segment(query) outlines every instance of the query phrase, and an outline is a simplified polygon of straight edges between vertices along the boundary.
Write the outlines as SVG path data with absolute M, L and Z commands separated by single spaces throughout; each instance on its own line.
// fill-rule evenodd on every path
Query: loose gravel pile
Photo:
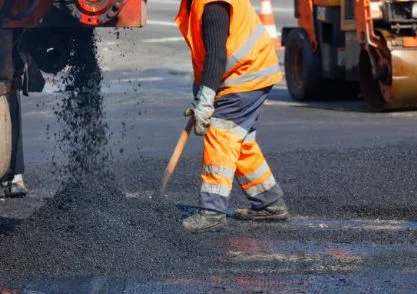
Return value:
M 179 217 L 180 213 L 173 203 L 167 200 L 159 202 L 154 199 L 129 199 L 111 186 L 95 183 L 94 178 L 83 183 L 69 184 L 56 194 L 54 198 L 14 230 L 12 235 L 2 240 L 0 254 L 0 270 L 8 274 L 43 275 L 106 275 L 119 277 L 168 278 L 176 273 L 185 276 L 200 275 L 213 260 L 207 260 L 217 255 L 214 244 L 206 244 L 204 236 L 188 233 L 182 229 Z
M 216 253 L 215 244 L 209 244 L 201 237 L 185 232 L 181 226 L 180 213 L 174 204 L 166 199 L 155 199 L 145 195 L 140 195 L 135 199 L 129 199 L 115 187 L 109 167 L 112 159 L 108 146 L 108 127 L 103 116 L 103 97 L 100 91 L 102 76 L 96 56 L 96 41 L 93 30 L 87 29 L 62 31 L 72 39 L 72 44 L 68 75 L 63 79 L 64 91 L 56 113 L 61 129 L 55 136 L 61 153 L 67 157 L 66 163 L 55 173 L 62 181 L 62 187 L 50 201 L 29 218 L 25 220 L 8 235 L 1 240 L 0 261 L 0 273 L 16 275 L 106 275 L 120 277 L 165 278 L 181 271 L 181 276 L 191 276 L 206 271 L 206 262 L 211 262 Z

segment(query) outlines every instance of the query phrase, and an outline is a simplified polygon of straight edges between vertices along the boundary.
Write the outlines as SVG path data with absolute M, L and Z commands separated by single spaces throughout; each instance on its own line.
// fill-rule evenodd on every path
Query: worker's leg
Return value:
M 229 197 L 232 187 L 235 170 L 240 151 L 242 141 L 246 131 L 228 120 L 222 119 L 218 117 L 213 117 L 207 133 L 204 137 L 203 164 L 201 175 L 200 206 L 202 211 L 184 220 L 183 224 L 186 229 L 193 231 L 202 231 L 220 227 L 226 225 L 226 213 Z
M 200 206 L 205 214 L 198 214 L 192 216 L 184 221 L 184 227 L 196 231 L 224 224 L 227 207 L 237 163 L 241 152 L 242 142 L 255 123 L 259 114 L 260 107 L 265 99 L 266 93 L 269 89 L 263 90 L 232 94 L 223 97 L 215 102 L 215 112 L 211 120 L 211 124 L 207 133 L 204 137 L 204 144 L 203 165 L 201 177 Z
M 237 165 L 237 169 L 236 173 L 237 179 L 242 190 L 251 202 L 251 209 L 237 209 L 234 216 L 239 219 L 261 220 L 265 219 L 276 220 L 285 220 L 288 216 L 288 211 L 283 198 L 283 192 L 279 185 L 276 181 L 265 159 L 259 146 L 255 140 L 256 134 L 256 130 L 252 130 L 246 137 L 242 145 L 240 156 Z
M 0 151 L 1 155 L 0 162 L 0 179 L 5 179 L 10 167 L 10 162 L 11 132 L 10 130 L 11 126 L 9 109 L 9 101 L 8 96 L 11 90 L 11 85 L 13 78 L 13 61 L 12 57 L 13 47 L 13 30 L 0 29 L 0 95 L 2 100 L 1 106 L 1 118 L 2 120 L 0 126 Z
M 10 96 L 10 113 L 12 124 L 12 153 L 11 168 L 13 175 L 24 174 L 24 164 L 22 132 L 21 106 L 20 96 L 17 90 L 13 90 Z
M 14 89 L 10 94 L 9 104 L 10 108 L 10 113 L 12 125 L 12 144 L 11 167 L 10 165 L 11 172 L 11 176 L 8 186 L 9 191 L 7 191 L 8 195 L 14 197 L 24 196 L 28 193 L 23 180 L 24 166 L 23 144 L 22 133 L 21 105 L 20 96 L 18 90 Z
M 236 209 L 234 213 L 236 219 L 261 220 L 284 220 L 288 218 L 288 210 L 283 197 L 283 191 L 275 179 L 271 170 L 265 159 L 260 147 L 256 141 L 256 126 L 259 116 L 258 111 L 256 118 L 251 126 L 250 130 L 242 142 L 239 159 L 236 164 L 236 176 L 239 184 L 242 190 L 251 202 L 251 209 Z
M 276 181 L 267 163 L 259 146 L 255 140 L 256 131 L 250 132 L 243 142 L 239 159 L 237 163 L 237 169 L 236 173 L 237 179 L 241 188 L 251 202 L 253 209 L 261 209 L 268 206 L 276 201 L 283 196 L 283 192 Z
M 227 125 L 229 121 L 217 118 L 213 118 L 212 125 L 204 138 L 204 143 L 203 166 L 201 176 L 202 185 L 200 195 L 200 204 L 203 209 L 225 213 L 227 209 L 229 196 L 232 188 L 233 180 L 236 168 L 236 163 L 239 157 L 241 144 L 246 131 L 237 126 Z
M 12 148 L 9 173 L 6 178 L 6 182 L 1 183 L 1 185 L 4 189 L 4 193 L 10 196 L 22 196 L 26 194 L 26 189 L 23 183 L 22 175 L 24 171 L 22 137 L 20 99 L 18 93 L 19 83 L 13 82 L 16 77 L 13 59 L 13 30 L 0 30 L 0 58 L 0 82 L 7 85 L 8 89 L 6 95 L 9 107 L 9 112 L 11 123 L 11 141 Z

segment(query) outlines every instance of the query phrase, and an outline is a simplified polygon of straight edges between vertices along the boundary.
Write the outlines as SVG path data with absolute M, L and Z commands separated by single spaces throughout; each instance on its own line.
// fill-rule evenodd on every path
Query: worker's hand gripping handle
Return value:
M 185 147 L 189 137 L 191 131 L 194 125 L 194 117 L 190 117 L 182 133 L 172 154 L 161 181 L 161 187 L 159 192 L 159 196 L 163 196 L 164 194 L 169 181 L 173 174 L 177 164 Z

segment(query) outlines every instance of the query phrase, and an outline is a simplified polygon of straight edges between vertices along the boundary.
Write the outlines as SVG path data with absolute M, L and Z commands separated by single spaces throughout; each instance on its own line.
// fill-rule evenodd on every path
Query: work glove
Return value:
M 214 101 L 216 93 L 210 88 L 205 86 L 201 86 L 198 90 L 193 101 L 187 109 L 185 110 L 184 115 L 189 116 L 193 115 L 195 120 L 194 131 L 195 134 L 201 136 L 205 135 L 210 124 L 210 119 L 214 112 Z

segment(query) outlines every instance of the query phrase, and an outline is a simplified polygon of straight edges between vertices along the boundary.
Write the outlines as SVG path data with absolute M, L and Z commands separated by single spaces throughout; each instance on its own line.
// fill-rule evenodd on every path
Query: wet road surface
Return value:
M 417 293 L 417 207 L 415 203 L 417 175 L 415 165 L 417 158 L 417 112 L 369 113 L 361 100 L 296 103 L 290 100 L 284 82 L 276 86 L 265 104 L 258 130 L 258 138 L 270 165 L 282 187 L 292 216 L 287 223 L 262 223 L 240 222 L 233 219 L 233 209 L 249 205 L 235 186 L 230 203 L 229 225 L 224 231 L 197 235 L 184 232 L 181 227 L 181 219 L 193 213 L 198 202 L 201 138 L 191 138 L 168 189 L 166 198 L 157 199 L 154 195 L 173 147 L 186 120 L 181 113 L 191 98 L 192 73 L 188 53 L 183 42 L 177 41 L 178 33 L 169 23 L 177 7 L 170 1 L 152 4 L 156 8 L 148 17 L 152 21 L 145 30 L 120 30 L 119 39 L 114 31 L 98 30 L 101 40 L 98 44 L 102 71 L 103 116 L 99 120 L 106 125 L 106 143 L 101 146 L 112 154 L 105 162 L 92 160 L 94 172 L 104 170 L 108 172 L 91 177 L 91 172 L 68 173 L 65 167 L 71 156 L 59 147 L 59 133 L 62 129 L 57 112 L 62 109 L 63 95 L 57 92 L 59 81 L 54 84 L 51 77 L 46 93 L 23 99 L 24 143 L 26 162 L 25 179 L 30 192 L 27 198 L 0 199 L 0 293 L 15 290 L 19 293 L 367 293 Z M 277 14 L 290 23 L 291 12 L 283 10 Z

